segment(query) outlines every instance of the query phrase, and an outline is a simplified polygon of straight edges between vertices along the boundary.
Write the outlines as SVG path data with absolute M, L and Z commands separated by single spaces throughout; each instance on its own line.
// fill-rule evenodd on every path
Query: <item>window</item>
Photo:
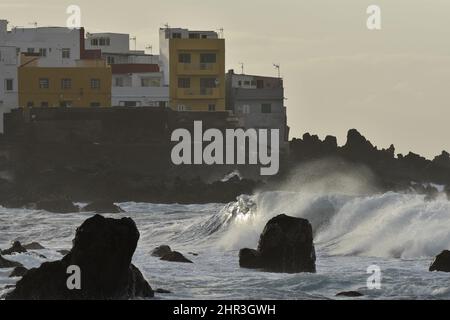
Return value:
M 40 48 L 39 51 L 39 56 L 44 57 L 48 56 L 47 55 L 47 49 L 45 48 Z
M 191 55 L 187 53 L 183 53 L 179 54 L 179 63 L 191 63 Z
M 151 78 L 141 78 L 141 86 L 144 87 L 160 87 L 160 79 L 158 78 L 153 78 L 149 77 Z
M 35 51 L 35 49 L 33 48 L 27 48 L 27 53 L 34 53 Z
M 70 107 L 72 106 L 72 102 L 70 101 L 61 101 L 60 103 L 60 107 Z
M 8 91 L 13 91 L 14 89 L 14 83 L 13 79 L 5 79 L 5 90 Z
M 214 104 L 209 104 L 208 107 L 208 111 L 210 111 L 211 112 L 216 110 L 216 105 Z
M 190 39 L 200 39 L 200 34 L 198 33 L 190 33 L 189 36 Z
M 42 108 L 46 108 L 49 107 L 49 103 L 47 102 L 41 102 L 41 106 Z
M 200 81 L 200 87 L 203 88 L 216 88 L 216 78 L 201 78 Z
M 190 88 L 190 78 L 179 78 L 178 81 L 178 88 Z
M 107 63 L 110 64 L 115 64 L 115 57 L 109 56 L 107 58 Z
M 242 113 L 247 114 L 251 113 L 250 112 L 250 105 L 243 105 L 242 108 Z
M 264 87 L 264 81 L 262 80 L 257 80 L 257 88 L 259 89 L 263 89 Z
M 91 39 L 91 45 L 94 46 L 98 46 L 98 39 L 94 38 L 95 39 Z
M 251 84 L 251 82 L 249 81 L 244 81 L 244 85 L 246 86 L 250 86 Z
M 70 79 L 62 79 L 61 82 L 61 89 L 71 89 L 72 85 L 72 80 Z
M 90 105 L 90 107 L 99 107 L 102 105 L 98 102 L 91 102 Z
M 65 59 L 70 59 L 70 49 L 68 48 L 63 48 L 62 51 L 62 58 Z
M 181 39 L 182 37 L 181 33 L 173 33 L 172 36 L 173 39 Z
M 125 86 L 123 84 L 123 78 L 119 77 L 117 78 L 115 78 L 115 86 L 117 87 L 121 87 Z
M 262 113 L 271 113 L 271 104 L 262 104 Z
M 200 55 L 200 63 L 216 63 L 216 54 L 214 53 L 205 53 Z
M 185 105 L 178 105 L 177 107 L 177 111 L 186 111 L 187 109 Z
M 49 79 L 47 78 L 43 78 L 39 79 L 39 88 L 42 89 L 48 89 L 49 87 Z
M 101 83 L 100 79 L 91 79 L 91 89 L 100 89 Z
M 30 101 L 28 102 L 27 103 L 27 107 L 31 108 L 34 107 L 34 102 Z
M 139 101 L 120 101 L 119 104 L 119 106 L 128 107 L 137 107 L 141 105 L 141 102 Z
M 241 87 L 242 85 L 242 81 L 240 81 L 242 80 L 238 81 L 238 86 Z
M 110 44 L 110 38 L 100 38 L 99 41 L 99 45 L 102 46 L 109 46 Z

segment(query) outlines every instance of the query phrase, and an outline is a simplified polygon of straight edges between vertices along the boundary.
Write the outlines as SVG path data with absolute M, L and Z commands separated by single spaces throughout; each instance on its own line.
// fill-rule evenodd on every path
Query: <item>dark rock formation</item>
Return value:
M 15 241 L 12 246 L 11 248 L 4 250 L 1 251 L 1 254 L 6 255 L 10 255 L 14 253 L 23 253 L 28 251 L 23 247 L 19 241 Z
M 32 242 L 32 243 L 24 245 L 23 247 L 27 250 L 41 250 L 46 248 L 44 247 L 40 244 L 36 242 Z
M 60 261 L 43 263 L 39 268 L 29 270 L 17 284 L 15 289 L 7 295 L 6 299 L 32 300 L 75 299 L 128 299 L 138 297 L 153 297 L 153 291 L 138 269 L 130 263 L 139 238 L 139 233 L 133 220 L 129 218 L 125 218 L 118 220 L 105 218 L 99 215 L 88 219 L 77 229 L 71 252 Z M 67 272 L 68 266 L 78 266 L 81 271 L 81 290 L 69 290 L 66 283 L 69 276 Z
M 111 213 L 120 213 L 124 212 L 124 210 L 118 206 L 113 203 L 112 201 L 104 200 L 99 200 L 91 203 L 82 208 L 82 211 L 100 213 L 98 214 Z
M 43 200 L 39 201 L 35 204 L 35 208 L 38 210 L 44 210 L 53 213 L 72 213 L 79 212 L 79 208 L 73 204 L 70 200 L 64 199 L 57 199 L 53 200 Z
M 4 258 L 0 255 L 0 268 L 10 268 L 21 267 L 22 265 L 21 263 L 13 261 L 10 261 Z
M 348 291 L 346 292 L 341 292 L 337 294 L 336 293 L 336 297 L 361 297 L 365 295 L 361 293 L 356 291 Z
M 62 250 L 58 250 L 58 251 L 60 254 L 65 256 L 66 255 L 71 252 L 69 251 L 71 250 L 67 250 L 63 249 Z
M 316 271 L 315 264 L 316 257 L 313 242 L 313 237 L 311 224 L 306 219 L 291 217 L 283 214 L 273 218 L 267 223 L 265 228 L 261 235 L 257 251 L 243 248 L 240 252 L 240 266 L 247 268 L 258 268 L 273 272 L 291 273 L 308 272 L 314 273 Z
M 450 272 L 450 251 L 446 250 L 445 250 L 440 253 L 440 254 L 436 256 L 435 260 L 431 265 L 429 268 L 429 271 L 433 271 Z
M 172 292 L 168 290 L 160 288 L 159 288 L 155 290 L 155 293 L 164 294 L 171 294 Z
M 172 252 L 168 253 L 162 257 L 161 258 L 160 260 L 172 262 L 189 263 L 193 263 L 193 262 L 186 258 L 180 253 L 176 251 L 170 251 Z
M 262 266 L 262 260 L 259 251 L 252 249 L 244 248 L 246 249 L 241 249 L 239 253 L 239 261 L 240 267 L 245 268 L 255 269 L 263 267 Z
M 165 245 L 161 245 L 153 250 L 151 254 L 153 256 L 162 258 L 164 256 L 172 252 L 170 246 Z
M 13 271 L 9 276 L 10 277 L 23 277 L 25 275 L 28 270 L 28 269 L 22 266 L 18 266 L 20 267 L 16 267 Z

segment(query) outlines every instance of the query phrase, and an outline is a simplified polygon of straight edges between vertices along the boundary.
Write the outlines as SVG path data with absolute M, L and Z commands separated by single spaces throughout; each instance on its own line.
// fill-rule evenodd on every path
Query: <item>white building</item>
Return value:
M 14 108 L 18 107 L 18 77 L 17 72 L 19 64 L 19 57 L 21 52 L 35 53 L 40 55 L 41 61 L 43 67 L 61 67 L 68 66 L 73 67 L 84 53 L 84 42 L 79 41 L 84 38 L 84 29 L 72 29 L 60 27 L 49 27 L 27 28 L 16 27 L 8 31 L 8 21 L 0 18 L 0 132 L 3 132 L 3 114 Z
M 167 106 L 169 99 L 169 88 L 163 83 L 163 74 L 160 70 L 159 65 L 159 55 L 146 54 L 145 51 L 135 50 L 130 50 L 130 38 L 129 34 L 112 33 L 93 33 L 87 35 L 85 42 L 86 49 L 95 50 L 101 50 L 102 57 L 111 65 L 113 74 L 112 85 L 112 106 L 119 106 L 135 107 L 142 106 Z

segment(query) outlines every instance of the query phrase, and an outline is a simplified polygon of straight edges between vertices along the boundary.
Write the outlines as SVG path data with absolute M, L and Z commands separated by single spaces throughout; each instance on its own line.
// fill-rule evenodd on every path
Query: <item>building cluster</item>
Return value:
M 91 107 L 155 107 L 170 108 L 177 112 L 229 112 L 242 128 L 280 128 L 281 143 L 288 141 L 288 131 L 284 101 L 283 82 L 281 78 L 237 74 L 232 70 L 225 72 L 225 40 L 215 31 L 192 31 L 187 29 L 166 27 L 159 30 L 159 55 L 148 54 L 144 51 L 130 49 L 130 38 L 129 34 L 109 33 L 85 33 L 84 28 L 74 29 L 60 27 L 8 28 L 7 20 L 0 20 L 0 116 L 14 108 Z M 3 132 L 3 121 L 0 121 L 0 131 Z

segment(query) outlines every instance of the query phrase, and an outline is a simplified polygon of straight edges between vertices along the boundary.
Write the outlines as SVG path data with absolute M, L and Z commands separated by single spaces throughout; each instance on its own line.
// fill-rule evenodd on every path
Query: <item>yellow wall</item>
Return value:
M 170 104 L 172 108 L 176 110 L 180 104 L 188 107 L 188 110 L 195 111 L 208 111 L 208 104 L 215 104 L 217 111 L 225 111 L 225 39 L 170 39 L 169 45 L 170 55 Z M 216 78 L 220 81 L 215 89 L 208 91 L 208 94 L 200 94 L 200 79 L 208 77 Z M 200 53 L 216 53 L 216 64 L 211 64 L 205 69 L 200 68 Z M 190 78 L 191 85 L 190 89 L 178 88 L 178 79 L 181 78 Z M 191 64 L 179 63 L 179 53 L 189 53 L 191 56 Z
M 72 101 L 71 107 L 90 107 L 92 102 L 99 103 L 103 107 L 111 107 L 111 83 L 112 79 L 111 68 L 106 66 L 100 67 L 81 67 L 65 68 L 53 67 L 49 68 L 45 67 L 26 66 L 20 67 L 18 72 L 19 84 L 19 106 L 26 107 L 29 102 L 33 102 L 35 107 L 41 107 L 41 102 L 47 102 L 49 107 L 59 107 L 62 101 Z M 72 84 L 71 89 L 61 89 L 61 80 L 64 78 L 72 79 Z M 41 89 L 38 81 L 42 78 L 49 78 L 49 89 Z M 91 79 L 100 79 L 100 89 L 91 89 Z

